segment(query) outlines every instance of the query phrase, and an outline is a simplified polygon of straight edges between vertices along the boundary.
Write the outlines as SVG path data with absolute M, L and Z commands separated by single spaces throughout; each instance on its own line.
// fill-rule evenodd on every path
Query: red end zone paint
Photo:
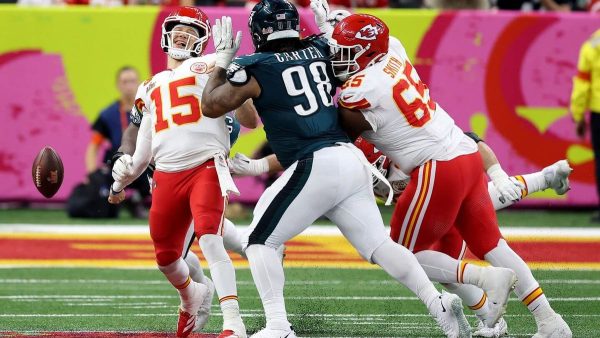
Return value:
M 67 337 L 90 338 L 113 338 L 117 337 L 140 338 L 153 338 L 172 337 L 175 335 L 171 332 L 79 332 L 81 331 L 73 332 L 46 332 L 48 331 L 31 333 L 5 332 L 0 331 L 0 335 L 3 337 L 17 337 L 21 338 L 26 337 Z M 189 335 L 190 338 L 212 338 L 219 336 L 216 334 L 194 334 Z
M 149 238 L 137 235 L 118 235 L 112 236 L 44 234 L 22 234 L 0 233 L 0 266 L 29 266 L 39 264 L 62 266 L 71 262 L 76 266 L 87 266 L 85 262 L 90 262 L 89 266 L 98 266 L 97 262 L 102 262 L 103 267 L 117 266 L 121 267 L 138 266 L 141 262 L 150 267 L 155 265 L 153 247 Z M 560 238 L 547 238 L 533 237 L 511 241 L 509 236 L 508 243 L 527 262 L 561 264 L 563 268 L 570 264 L 578 268 L 600 268 L 600 240 L 594 237 Z M 288 266 L 306 266 L 369 267 L 342 236 L 334 236 L 309 235 L 311 236 L 300 236 L 286 243 L 287 248 L 285 260 Z M 246 261 L 237 254 L 231 254 L 232 259 L 236 265 L 245 265 Z M 198 245 L 194 244 L 195 251 L 199 254 Z M 466 257 L 473 259 L 473 254 Z

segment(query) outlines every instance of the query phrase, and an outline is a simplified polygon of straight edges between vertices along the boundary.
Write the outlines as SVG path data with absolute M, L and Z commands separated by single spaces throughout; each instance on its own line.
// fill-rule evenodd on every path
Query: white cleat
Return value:
M 210 316 L 212 303 L 215 291 L 214 283 L 207 277 L 205 277 L 206 282 L 202 283 L 208 288 L 208 294 L 205 298 L 197 313 L 196 322 L 194 332 L 200 332 L 206 325 L 208 321 Z
M 571 330 L 566 322 L 562 318 L 559 314 L 554 314 L 538 323 L 538 329 L 537 333 L 532 338 L 571 338 L 572 334 Z
M 487 327 L 481 319 L 478 319 L 475 324 L 476 325 L 475 330 L 473 334 L 474 337 L 479 337 L 496 338 L 506 336 L 508 333 L 508 329 L 506 321 L 502 317 L 493 328 Z
M 278 330 L 274 329 L 264 328 L 261 330 L 252 335 L 251 338 L 297 338 L 296 334 L 291 326 L 288 330 Z
M 569 165 L 567 160 L 560 160 L 549 166 L 545 167 L 542 171 L 543 174 L 548 187 L 553 189 L 558 195 L 562 195 L 566 193 L 570 189 L 569 184 L 569 180 L 568 178 L 573 169 Z
M 517 279 L 515 272 L 511 269 L 498 267 L 488 267 L 483 270 L 481 280 L 478 286 L 486 293 L 489 303 L 489 312 L 485 320 L 485 324 L 490 328 L 494 326 L 505 313 L 510 293 L 516 285 Z
M 224 328 L 222 333 L 217 338 L 247 338 L 246 328 L 240 316 L 237 320 L 229 321 L 223 325 Z
M 466 338 L 471 337 L 471 328 L 463 312 L 463 307 L 461 299 L 456 295 L 449 293 L 443 291 L 436 301 L 436 307 L 431 313 L 434 318 L 446 336 L 450 338 Z

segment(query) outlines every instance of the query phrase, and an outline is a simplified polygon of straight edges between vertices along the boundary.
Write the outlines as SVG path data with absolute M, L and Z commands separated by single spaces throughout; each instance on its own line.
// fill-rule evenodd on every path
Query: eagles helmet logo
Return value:
M 364 40 L 376 40 L 377 36 L 380 32 L 381 28 L 370 24 L 366 26 L 365 26 L 358 31 L 355 35 L 356 38 Z

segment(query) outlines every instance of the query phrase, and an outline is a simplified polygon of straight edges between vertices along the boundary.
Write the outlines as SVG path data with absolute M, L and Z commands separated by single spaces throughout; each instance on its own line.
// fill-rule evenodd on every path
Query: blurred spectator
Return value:
M 582 10 L 584 6 L 581 2 L 581 0 L 515 0 L 497 0 L 495 4 L 498 9 L 505 10 L 519 10 L 528 11 L 535 10 L 558 11 Z
M 445 9 L 457 10 L 460 9 L 477 9 L 481 10 L 490 8 L 489 0 L 425 0 L 425 5 L 430 8 Z
M 328 0 L 329 5 L 333 9 L 342 7 L 343 8 L 387 8 L 389 4 L 389 0 Z M 310 0 L 291 0 L 292 3 L 299 7 L 310 7 Z
M 130 66 L 125 66 L 118 70 L 116 78 L 116 84 L 119 94 L 119 98 L 102 111 L 92 126 L 92 138 L 86 150 L 85 161 L 88 176 L 83 188 L 76 188 L 78 196 L 72 200 L 85 199 L 82 195 L 89 194 L 87 204 L 95 205 L 100 198 L 105 205 L 107 197 L 102 195 L 108 192 L 106 185 L 111 183 L 110 170 L 106 168 L 105 164 L 113 155 L 121 145 L 122 132 L 129 125 L 130 119 L 129 113 L 134 104 L 135 97 L 140 80 L 137 70 Z M 144 217 L 148 214 L 143 201 L 149 194 L 149 184 L 144 174 L 129 186 L 132 190 L 130 198 L 127 204 L 134 217 Z M 99 160 L 99 153 L 108 144 L 108 148 L 102 155 L 101 167 L 98 166 Z M 83 213 L 69 210 L 71 215 L 82 215 Z M 86 205 L 83 200 L 80 205 Z M 80 217 L 95 217 L 91 216 L 77 216 Z M 112 212 L 109 217 L 114 217 Z
M 116 84 L 120 97 L 101 112 L 95 121 L 92 126 L 93 133 L 91 142 L 88 146 L 85 159 L 87 172 L 90 173 L 95 171 L 98 166 L 98 154 L 103 144 L 107 141 L 110 145 L 103 155 L 102 163 L 104 163 L 113 156 L 121 144 L 122 133 L 129 123 L 129 112 L 133 106 L 138 86 L 140 82 L 138 72 L 133 67 L 127 66 L 123 66 L 117 73 Z
M 573 88 L 570 107 L 576 126 L 576 132 L 579 137 L 584 139 L 588 127 L 585 115 L 586 110 L 591 110 L 590 126 L 592 143 L 595 159 L 597 192 L 600 199 L 600 30 L 598 30 L 581 46 L 577 70 L 577 74 L 573 79 Z M 598 208 L 599 213 L 593 216 L 592 221 L 596 222 L 600 222 L 600 205 Z

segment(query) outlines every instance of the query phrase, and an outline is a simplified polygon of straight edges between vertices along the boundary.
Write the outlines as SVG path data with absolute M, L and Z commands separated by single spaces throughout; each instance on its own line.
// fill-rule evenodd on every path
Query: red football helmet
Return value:
M 340 80 L 345 80 L 351 75 L 370 66 L 378 61 L 387 54 L 389 45 L 389 30 L 383 21 L 374 16 L 365 14 L 353 14 L 340 21 L 335 27 L 332 34 L 332 38 L 329 43 L 334 54 L 332 62 L 334 73 Z
M 180 7 L 169 15 L 164 21 L 162 27 L 162 32 L 161 47 L 168 55 L 177 60 L 183 60 L 201 55 L 208 42 L 211 32 L 210 23 L 207 15 L 199 9 L 194 7 Z M 173 29 L 180 24 L 194 28 L 198 35 L 180 31 L 174 34 Z M 174 42 L 175 36 L 180 36 L 184 38 L 178 42 Z M 174 44 L 181 43 L 179 47 Z M 185 40 L 185 45 L 182 44 Z
M 361 137 L 359 137 L 355 140 L 354 145 L 361 150 L 369 162 L 377 169 L 382 173 L 386 178 L 390 168 L 390 161 L 385 154 L 384 154 L 379 150 L 372 144 Z M 373 176 L 374 185 L 380 180 L 374 176 Z

